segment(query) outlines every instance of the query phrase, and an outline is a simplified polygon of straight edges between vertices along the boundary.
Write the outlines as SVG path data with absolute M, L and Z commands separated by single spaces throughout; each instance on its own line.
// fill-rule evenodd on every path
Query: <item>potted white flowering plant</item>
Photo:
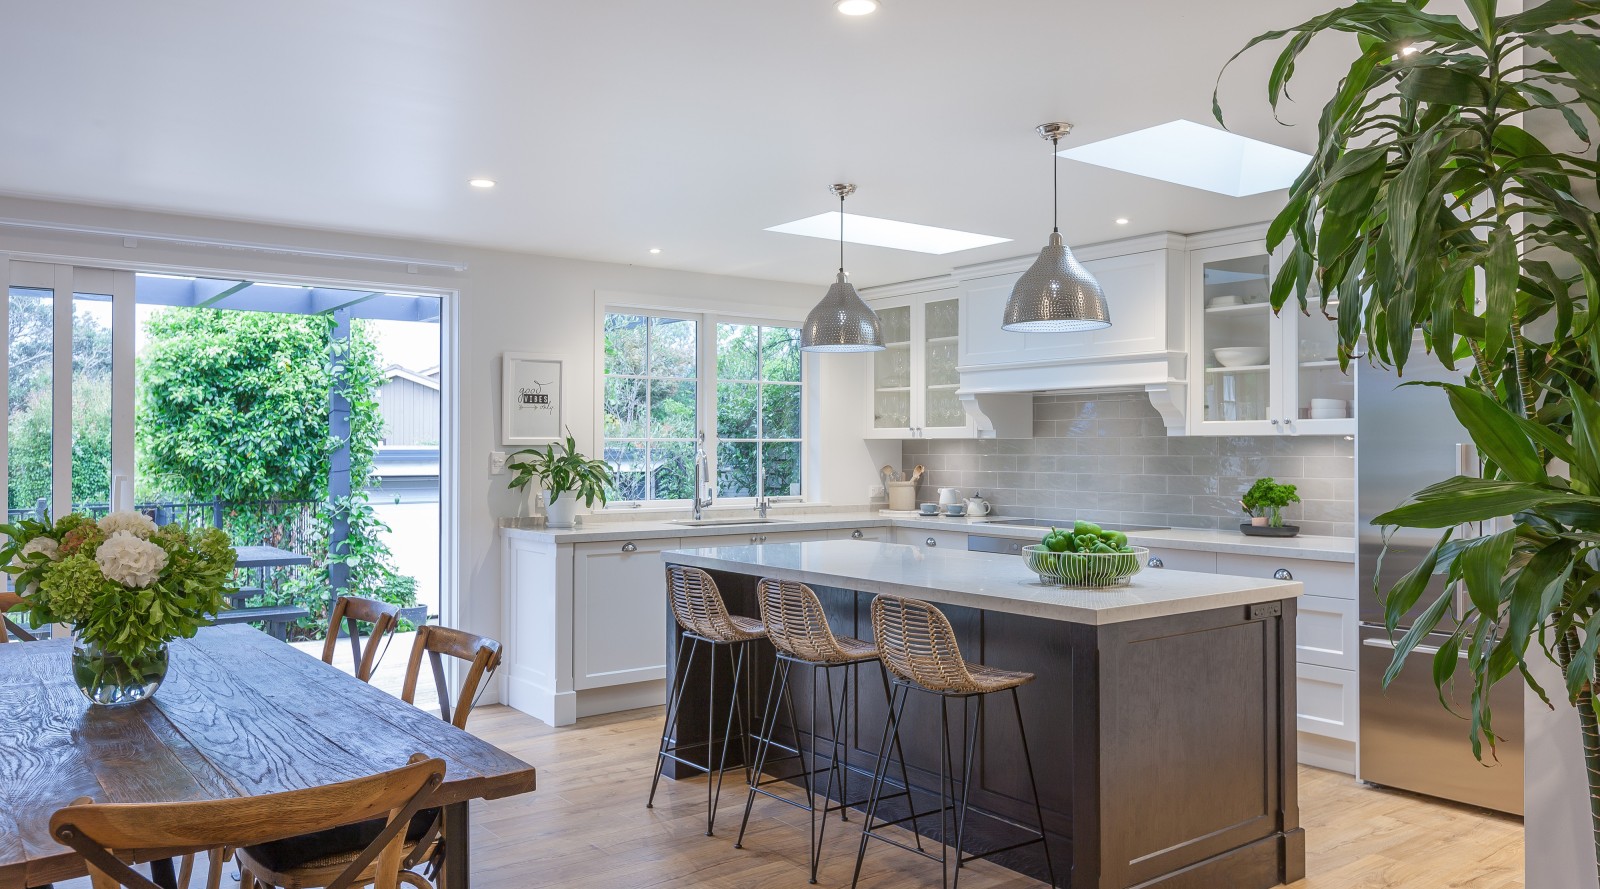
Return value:
M 190 530 L 174 523 L 161 527 L 139 512 L 119 511 L 97 520 L 82 514 L 69 514 L 53 522 L 26 520 L 0 527 L 7 540 L 0 558 L 34 624 L 61 623 L 72 626 L 75 640 L 71 665 L 78 688 L 96 705 L 132 704 L 153 694 L 167 672 L 167 642 L 192 636 L 224 606 L 236 555 L 226 534 L 217 529 Z

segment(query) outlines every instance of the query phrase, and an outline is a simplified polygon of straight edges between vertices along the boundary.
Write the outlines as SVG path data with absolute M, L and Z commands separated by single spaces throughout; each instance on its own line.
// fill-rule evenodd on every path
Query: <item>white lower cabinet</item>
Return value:
M 848 529 L 835 529 L 829 533 L 829 539 L 838 540 L 859 540 L 879 542 L 890 542 L 891 529 L 884 526 L 877 526 Z
M 1356 675 L 1353 671 L 1326 667 L 1300 662 L 1297 673 L 1297 726 L 1300 732 L 1354 743 L 1357 738 L 1357 721 L 1359 705 Z
M 1218 573 L 1217 554 L 1209 552 L 1174 549 L 1165 549 L 1152 547 L 1147 558 L 1147 569 L 1165 569 L 1206 573 Z
M 665 675 L 666 625 L 663 612 L 664 566 L 661 553 L 678 547 L 679 539 L 583 543 L 573 545 L 574 626 L 574 688 L 580 690 L 663 679 Z

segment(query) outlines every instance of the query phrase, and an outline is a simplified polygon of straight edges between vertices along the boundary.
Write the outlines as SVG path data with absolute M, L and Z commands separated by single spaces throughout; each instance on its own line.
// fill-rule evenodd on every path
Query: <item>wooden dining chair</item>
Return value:
M 246 798 L 169 803 L 97 804 L 85 797 L 53 814 L 50 824 L 52 837 L 84 857 L 94 889 L 161 889 L 157 884 L 131 868 L 125 860 L 145 853 L 230 846 L 242 847 L 241 860 L 249 862 L 249 851 L 261 844 L 334 828 L 350 822 L 377 819 L 384 825 L 368 843 L 343 859 L 324 887 L 336 889 L 372 884 L 378 889 L 396 889 L 400 884 L 405 830 L 442 782 L 446 763 L 417 754 L 402 768 L 331 785 Z M 250 889 L 253 877 L 246 872 L 242 885 Z
M 415 694 L 424 655 L 429 660 L 438 699 L 441 718 L 463 730 L 484 680 L 490 677 L 501 663 L 502 652 L 500 643 L 493 639 L 442 626 L 426 625 L 419 628 L 411 652 L 401 696 L 406 703 L 415 704 Z M 470 663 L 457 703 L 452 707 L 442 656 L 453 657 Z
M 410 655 L 402 692 L 402 701 L 414 705 L 423 659 L 429 661 L 437 692 L 441 718 L 463 730 L 482 684 L 500 665 L 502 654 L 500 643 L 493 639 L 445 627 L 426 625 L 419 627 Z M 290 889 L 332 888 L 327 881 L 337 872 L 331 863 L 359 848 L 380 825 L 370 822 L 297 838 L 289 855 L 272 846 L 240 852 L 243 865 L 263 886 Z M 417 813 L 405 835 L 399 880 L 418 889 L 433 889 L 433 883 L 412 869 L 428 863 L 428 872 L 436 877 L 442 863 L 442 810 L 428 809 Z M 469 663 L 459 697 L 452 706 L 444 668 L 444 657 L 453 657 Z M 252 889 L 248 881 L 241 883 L 241 889 Z
M 23 603 L 22 597 L 14 593 L 0 592 L 0 643 L 6 643 L 13 634 L 21 641 L 37 641 L 37 637 L 31 632 L 13 621 L 5 614 L 13 608 Z
M 388 645 L 398 623 L 400 612 L 398 606 L 365 597 L 340 596 L 336 600 L 330 616 L 329 625 L 321 658 L 326 663 L 332 666 L 342 622 L 345 626 L 352 651 L 356 677 L 364 682 L 369 681 L 377 662 Z M 371 624 L 371 632 L 363 651 L 359 623 Z

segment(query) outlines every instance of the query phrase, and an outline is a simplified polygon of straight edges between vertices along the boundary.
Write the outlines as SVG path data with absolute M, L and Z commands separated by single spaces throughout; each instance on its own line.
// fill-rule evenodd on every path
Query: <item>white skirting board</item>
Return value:
M 1355 776 L 1357 761 L 1356 753 L 1357 747 L 1354 742 L 1304 732 L 1300 732 L 1297 737 L 1298 761 L 1302 764 L 1339 772 Z
M 666 682 L 659 680 L 575 691 L 555 692 L 513 675 L 507 677 L 506 688 L 508 705 L 555 727 L 568 726 L 581 718 L 661 705 L 666 701 Z

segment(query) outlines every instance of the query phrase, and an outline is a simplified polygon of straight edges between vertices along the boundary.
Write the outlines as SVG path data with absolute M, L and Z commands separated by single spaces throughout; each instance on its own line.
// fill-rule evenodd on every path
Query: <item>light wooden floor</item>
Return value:
M 705 780 L 663 781 L 655 809 L 644 809 L 661 717 L 660 708 L 586 719 L 571 727 L 554 729 L 518 711 L 496 706 L 473 712 L 472 731 L 538 767 L 540 790 L 525 796 L 473 806 L 473 872 L 475 889 L 622 889 L 700 887 L 723 889 L 799 889 L 806 886 L 806 814 L 770 801 L 758 803 L 743 850 L 732 849 L 744 800 L 735 779 L 724 785 L 716 838 L 703 836 Z M 1301 769 L 1302 822 L 1308 835 L 1308 878 L 1291 889 L 1520 889 L 1524 886 L 1522 828 L 1520 820 L 1361 785 L 1347 776 L 1307 767 Z M 862 886 L 883 889 L 938 885 L 937 865 L 877 842 L 869 850 Z M 855 855 L 858 820 L 842 830 L 832 821 L 819 885 L 848 886 Z M 1043 885 L 980 861 L 963 872 L 962 885 L 977 889 Z M 404 657 L 391 654 L 382 673 L 404 668 Z M 61 886 L 88 889 L 85 880 Z

